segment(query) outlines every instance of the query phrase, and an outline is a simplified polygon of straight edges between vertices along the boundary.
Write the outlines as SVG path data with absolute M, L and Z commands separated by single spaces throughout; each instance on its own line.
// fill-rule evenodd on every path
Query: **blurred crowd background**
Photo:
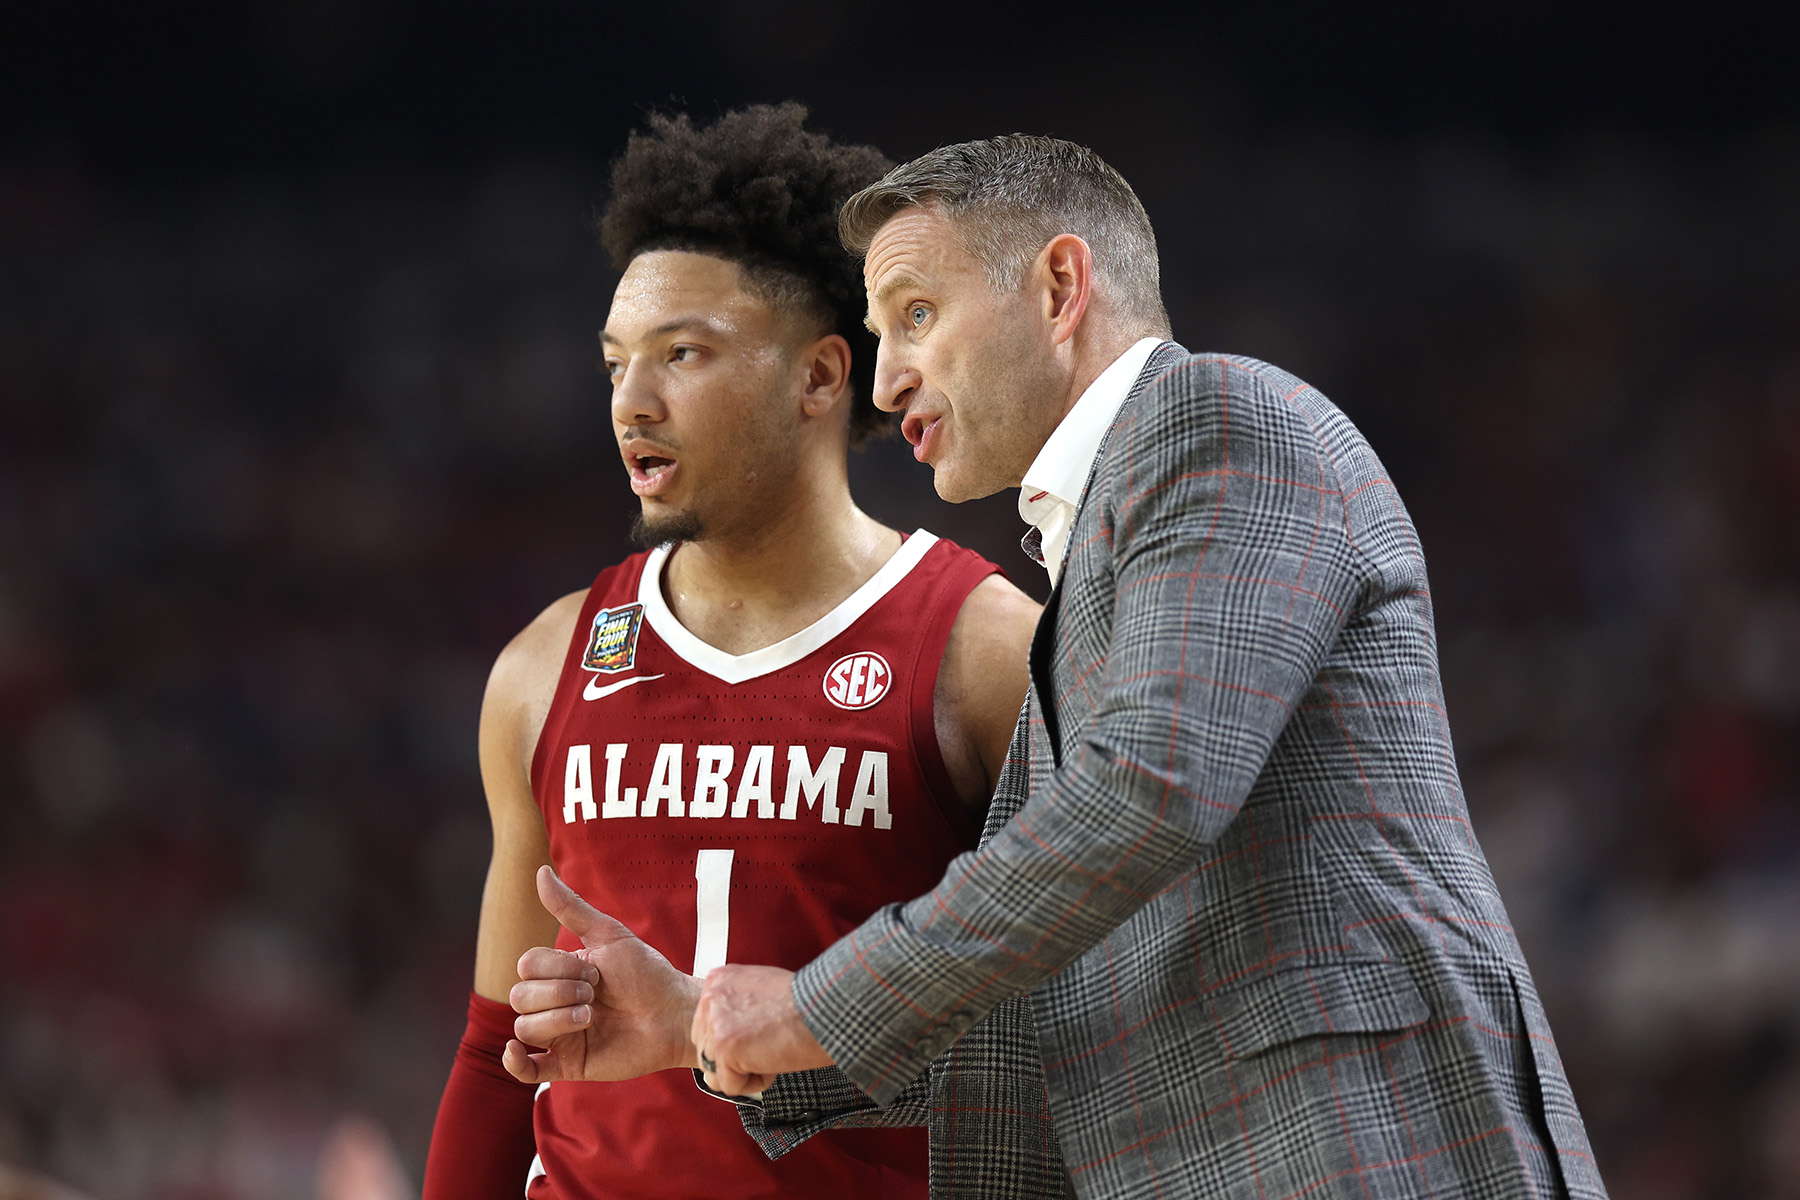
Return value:
M 1025 128 L 1091 143 L 1135 184 L 1157 226 L 1176 335 L 1192 349 L 1256 354 L 1313 381 L 1370 435 L 1418 522 L 1432 574 L 1449 710 L 1473 819 L 1538 978 L 1605 1176 L 1616 1197 L 1800 1197 L 1800 103 L 1772 73 L 1793 16 L 1647 30 L 1558 12 L 1548 35 L 1511 9 L 1366 26 L 1304 8 L 1079 30 L 1002 15 L 854 15 L 803 0 L 658 13 L 443 14 L 393 1 L 181 8 L 178 15 L 41 13 L 7 51 L 0 211 L 0 1197 L 48 1178 L 102 1200 L 390 1200 L 416 1193 L 435 1105 L 461 1026 L 488 835 L 474 756 L 478 700 L 493 655 L 540 608 L 624 553 L 632 505 L 610 437 L 596 343 L 613 283 L 590 229 L 610 158 L 650 104 L 708 115 L 746 100 L 802 98 L 822 128 L 903 158 L 941 142 Z M 900 443 L 856 456 L 855 487 L 870 512 L 977 546 L 1041 596 L 1010 494 L 959 509 L 939 503 Z

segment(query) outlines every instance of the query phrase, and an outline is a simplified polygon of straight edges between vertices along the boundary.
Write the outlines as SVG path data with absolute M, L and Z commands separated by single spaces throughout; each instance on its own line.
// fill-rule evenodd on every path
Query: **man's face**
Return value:
M 950 221 L 934 211 L 910 207 L 883 224 L 868 249 L 864 274 L 869 300 L 869 325 L 880 340 L 875 388 L 877 406 L 904 413 L 902 429 L 918 460 L 932 465 L 937 493 L 952 503 L 977 498 L 1018 484 L 1061 415 L 1055 404 L 1054 347 L 1047 322 L 1034 306 L 1031 288 L 996 293 Z
M 738 265 L 706 254 L 664 250 L 644 252 L 632 260 L 620 281 L 601 338 L 613 391 L 611 407 L 615 435 L 641 509 L 634 536 L 642 545 L 717 536 L 747 522 L 767 518 L 766 505 L 781 495 L 797 468 L 798 388 L 793 350 L 798 333 L 793 320 L 744 288 Z

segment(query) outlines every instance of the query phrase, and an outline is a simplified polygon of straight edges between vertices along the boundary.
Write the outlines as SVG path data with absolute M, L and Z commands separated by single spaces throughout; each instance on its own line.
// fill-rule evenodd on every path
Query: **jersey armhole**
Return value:
M 548 783 L 546 755 L 553 741 L 552 730 L 566 721 L 568 711 L 580 690 L 567 686 L 585 652 L 591 622 L 600 605 L 600 600 L 612 582 L 607 577 L 622 567 L 635 567 L 627 581 L 631 594 L 635 595 L 643 566 L 644 555 L 638 554 L 620 564 L 604 569 L 591 584 L 581 606 L 558 675 L 555 691 L 534 745 L 528 782 L 540 809 L 545 806 L 541 794 L 549 789 L 540 787 L 540 781 Z
M 929 603 L 924 634 L 920 640 L 910 696 L 911 734 L 916 756 L 940 811 L 958 833 L 965 835 L 971 847 L 980 831 L 980 823 L 959 797 L 944 762 L 935 724 L 935 688 L 951 630 L 970 592 L 991 574 L 1004 574 L 1001 568 L 968 550 L 951 545 L 959 559 L 943 573 Z

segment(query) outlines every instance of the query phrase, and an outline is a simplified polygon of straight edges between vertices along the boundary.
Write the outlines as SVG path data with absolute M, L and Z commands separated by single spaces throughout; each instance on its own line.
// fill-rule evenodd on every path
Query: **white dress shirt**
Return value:
M 1054 585 L 1059 578 L 1077 508 L 1101 444 L 1119 409 L 1161 337 L 1144 337 L 1120 355 L 1088 387 L 1052 433 L 1024 475 L 1019 498 L 1019 515 L 1034 527 L 1041 543 L 1035 554 L 1030 534 L 1026 537 L 1025 550 L 1044 565 Z

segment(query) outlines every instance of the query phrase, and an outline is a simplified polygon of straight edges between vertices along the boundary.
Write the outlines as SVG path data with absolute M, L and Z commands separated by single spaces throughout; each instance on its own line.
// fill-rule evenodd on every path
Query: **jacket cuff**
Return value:
M 923 997 L 942 990 L 929 985 L 952 975 L 955 968 L 943 951 L 917 936 L 906 924 L 899 905 L 888 905 L 795 974 L 791 995 L 802 1020 L 847 1078 L 883 1108 L 889 1105 L 983 1014 L 966 1005 L 941 1013 L 932 1012 Z
M 762 1108 L 765 1093 L 731 1094 L 714 1089 L 705 1083 L 703 1072 L 696 1068 L 690 1068 L 697 1088 L 708 1096 L 743 1107 Z

